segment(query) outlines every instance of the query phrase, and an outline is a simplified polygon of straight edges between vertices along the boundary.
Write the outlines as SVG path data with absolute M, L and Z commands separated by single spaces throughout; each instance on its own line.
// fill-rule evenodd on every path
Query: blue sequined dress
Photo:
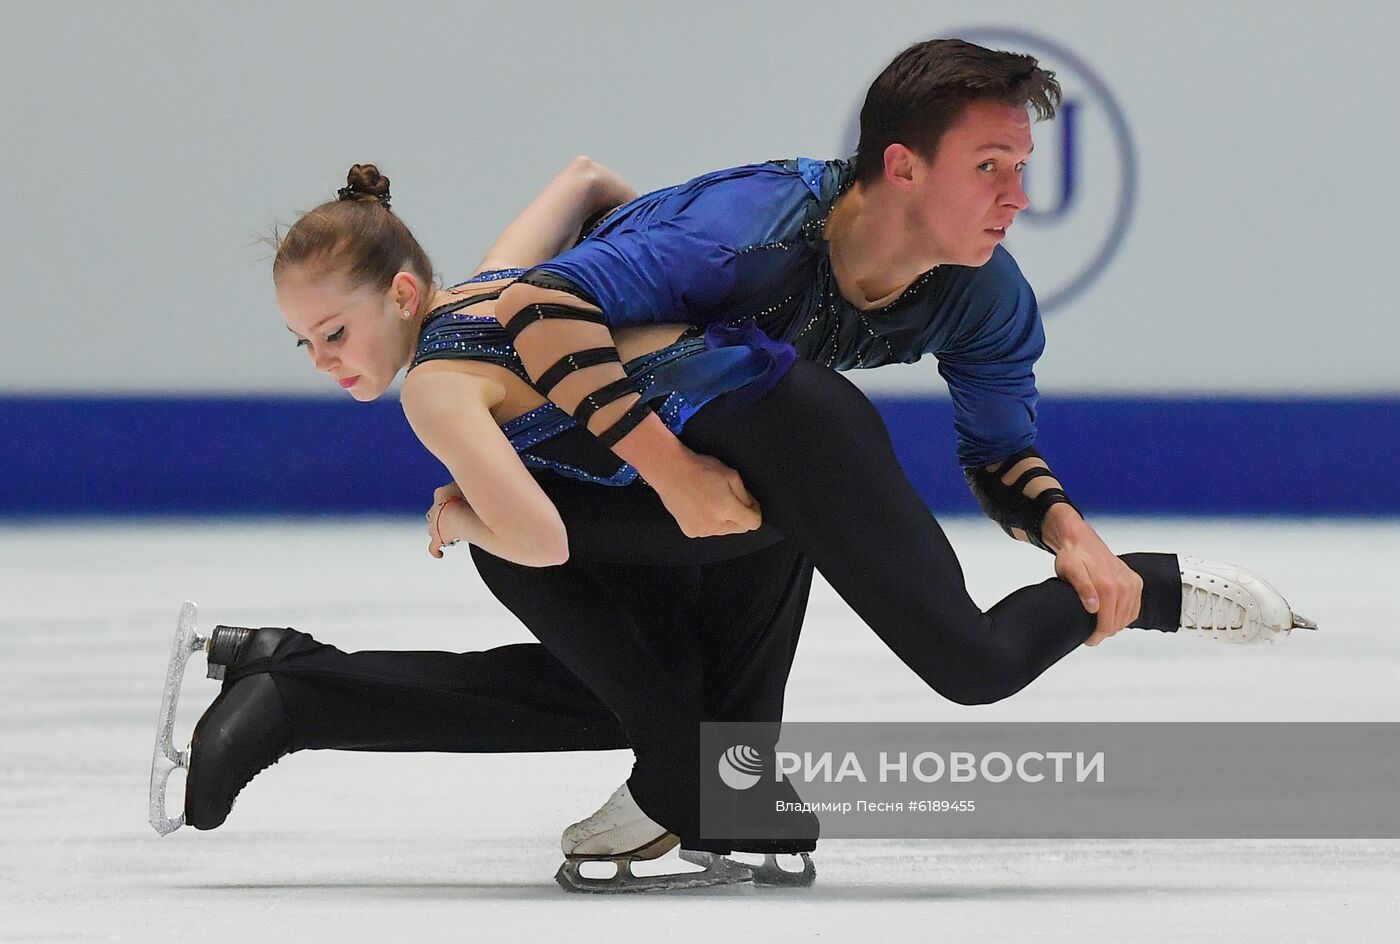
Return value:
M 691 331 L 671 345 L 625 363 L 626 374 L 638 383 L 642 397 L 673 432 L 679 433 L 691 416 L 721 395 L 733 393 L 747 401 L 759 397 L 779 381 L 797 356 L 792 346 L 771 340 L 750 323 L 735 327 L 719 326 Z M 503 424 L 501 428 L 527 467 L 545 469 L 576 479 L 608 486 L 629 485 L 637 479 L 637 471 L 603 447 L 558 406 L 546 403 Z M 409 370 L 427 361 L 445 359 L 477 360 L 505 367 L 529 384 L 530 378 L 496 318 L 472 313 L 471 307 L 499 297 L 499 290 L 462 298 L 433 310 L 426 317 Z M 491 270 L 452 287 L 516 277 L 525 269 Z

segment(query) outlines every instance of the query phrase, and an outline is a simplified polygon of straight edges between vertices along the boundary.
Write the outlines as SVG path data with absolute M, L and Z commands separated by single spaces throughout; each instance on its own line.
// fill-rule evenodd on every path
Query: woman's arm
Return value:
M 639 193 L 616 173 L 583 155 L 572 160 L 527 206 L 506 228 L 488 252 L 476 272 L 509 268 L 527 268 L 549 260 L 574 244 L 585 221 L 596 214 L 634 199 Z
M 559 565 L 568 559 L 568 536 L 557 509 L 530 475 L 489 411 L 504 396 L 504 388 L 495 380 L 430 362 L 415 369 L 405 382 L 400 400 L 416 436 L 448 469 L 463 494 L 466 508 L 453 504 L 442 510 L 444 518 L 452 521 L 457 535 L 497 556 L 527 566 L 543 567 Z

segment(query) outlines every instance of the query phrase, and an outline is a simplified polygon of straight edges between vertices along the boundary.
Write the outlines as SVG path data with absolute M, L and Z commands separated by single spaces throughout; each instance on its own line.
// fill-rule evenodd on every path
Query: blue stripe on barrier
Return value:
M 1088 513 L 1133 513 L 1175 515 L 1400 515 L 1400 399 L 1267 400 L 1263 399 L 1093 399 L 1053 397 L 1041 401 L 1038 444 L 1076 502 Z M 976 512 L 955 464 L 950 440 L 951 404 L 937 400 L 885 399 L 878 402 L 911 479 L 933 509 Z
M 415 440 L 395 400 L 365 404 L 310 398 L 89 398 L 0 397 L 0 515 L 393 513 L 419 510 L 446 474 Z M 1259 399 L 1091 399 L 1054 397 L 1042 401 L 1039 444 L 1077 502 L 1090 513 L 1400 516 L 1400 399 L 1263 400 Z M 943 399 L 877 398 L 908 474 L 930 506 L 941 513 L 976 513 L 954 459 L 950 404 Z

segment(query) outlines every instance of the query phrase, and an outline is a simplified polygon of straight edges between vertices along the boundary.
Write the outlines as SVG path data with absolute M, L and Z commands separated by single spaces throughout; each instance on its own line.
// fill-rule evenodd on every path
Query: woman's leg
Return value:
M 614 715 L 583 682 L 542 645 L 518 645 L 471 653 L 380 651 L 344 652 L 296 630 L 275 628 L 278 639 L 255 658 L 230 667 L 223 689 L 227 692 L 240 678 L 268 674 L 289 718 L 293 737 L 287 749 L 483 752 L 620 749 L 629 746 Z M 760 584 L 767 580 L 762 565 L 749 557 L 753 550 L 776 546 L 781 538 L 773 530 L 706 540 L 685 539 L 653 492 L 641 485 L 609 489 L 542 472 L 537 476 L 561 508 L 571 534 L 571 561 L 683 566 L 725 559 L 746 561 L 725 570 L 721 584 L 743 575 Z M 615 586 L 599 585 L 615 578 L 606 568 L 594 568 L 586 582 L 547 569 L 532 576 L 540 599 L 528 603 L 531 614 L 554 613 L 565 629 L 584 614 L 609 606 L 626 608 L 631 594 L 633 619 L 644 621 L 661 606 L 671 606 L 670 615 L 650 637 L 653 643 L 693 639 L 693 632 L 674 633 L 681 599 L 688 599 L 674 581 L 699 579 L 678 569 L 662 582 L 657 600 L 637 599 L 641 571 L 617 570 Z M 756 637 L 770 627 L 752 603 L 753 623 L 724 617 L 716 623 Z M 771 604 L 779 614 L 805 605 L 805 585 L 800 600 L 780 597 Z M 680 658 L 674 651 L 655 655 L 663 665 Z M 785 574 L 771 584 L 785 595 L 789 583 Z M 687 653 L 685 666 L 699 665 L 697 653 Z M 700 674 L 677 665 L 676 671 L 699 679 Z M 612 596 L 605 605 L 597 602 L 600 595 Z M 781 680 L 786 678 L 786 664 L 779 667 Z M 749 668 L 755 678 L 767 671 Z M 741 656 L 720 654 L 731 662 Z
M 192 736 L 184 802 L 185 822 L 198 829 L 214 829 L 225 821 L 237 796 L 257 774 L 289 752 L 305 749 L 472 752 L 603 750 L 628 746 L 614 715 L 579 680 L 539 645 L 516 645 L 462 654 L 431 652 L 343 652 L 290 628 L 243 629 L 217 626 L 207 659 L 225 672 L 221 692 L 201 717 Z
M 628 745 L 614 716 L 587 687 L 540 644 L 513 644 L 479 652 L 391 651 L 344 652 L 298 631 L 286 630 L 270 656 L 245 662 L 226 675 L 225 689 L 244 678 L 265 673 L 270 677 L 286 710 L 292 732 L 288 750 L 323 749 L 374 751 L 510 752 L 623 749 Z
M 837 591 L 903 661 L 940 694 L 962 704 L 989 703 L 1014 694 L 1087 639 L 1095 624 L 1068 583 L 1055 579 L 1016 591 L 984 614 L 968 594 L 960 564 L 943 531 L 912 488 L 899 465 L 880 417 L 864 396 L 838 373 L 799 360 L 780 384 L 754 404 L 731 408 L 722 399 L 694 416 L 681 436 L 693 449 L 714 456 L 738 470 L 762 507 L 764 520 L 806 553 Z M 1180 614 L 1180 584 L 1175 555 L 1133 554 L 1122 558 L 1144 578 L 1143 607 L 1134 625 L 1174 631 Z
M 603 488 L 540 472 L 540 481 L 558 502 L 571 533 L 571 562 L 562 569 L 515 568 L 484 554 L 478 558 L 489 587 L 539 635 L 563 649 L 591 679 L 614 679 L 618 706 L 640 705 L 638 786 L 655 818 L 678 830 L 692 823 L 669 812 L 673 808 L 695 809 L 694 744 L 700 720 L 712 716 L 741 719 L 776 718 L 810 578 L 810 564 L 797 565 L 774 531 L 697 541 L 685 538 L 651 491 L 645 487 Z M 542 645 L 520 645 L 473 653 L 371 651 L 347 653 L 291 629 L 256 630 L 248 650 L 228 665 L 223 689 L 197 728 L 185 798 L 189 823 L 207 829 L 222 824 L 238 792 L 264 768 L 289 751 L 308 749 L 476 752 L 622 749 L 632 745 L 612 709 Z M 702 585 L 699 565 L 727 559 L 737 562 Z M 748 582 L 742 608 L 722 588 L 742 578 Z M 659 674 L 677 680 L 673 686 L 648 686 L 637 678 Z M 667 563 L 669 567 L 613 567 L 614 563 Z M 708 624 L 700 619 L 707 606 L 722 612 Z M 633 626 L 634 636 L 618 638 L 619 626 Z M 649 729 L 648 718 L 674 719 Z
M 488 587 L 616 715 L 637 758 L 628 785 L 637 804 L 653 820 L 680 836 L 687 847 L 724 853 L 731 847 L 727 839 L 699 835 L 699 736 L 701 723 L 713 720 L 777 721 L 810 583 L 811 567 L 790 547 L 779 544 L 721 566 L 675 567 L 572 561 L 560 567 L 543 569 L 517 566 L 473 548 L 473 556 Z

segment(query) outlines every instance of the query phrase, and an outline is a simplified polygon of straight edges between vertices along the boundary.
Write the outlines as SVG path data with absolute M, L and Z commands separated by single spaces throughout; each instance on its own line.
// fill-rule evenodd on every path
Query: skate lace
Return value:
M 1242 605 L 1206 587 L 1194 586 L 1183 597 L 1182 626 L 1196 629 L 1222 631 L 1243 628 L 1246 618 L 1246 610 Z

